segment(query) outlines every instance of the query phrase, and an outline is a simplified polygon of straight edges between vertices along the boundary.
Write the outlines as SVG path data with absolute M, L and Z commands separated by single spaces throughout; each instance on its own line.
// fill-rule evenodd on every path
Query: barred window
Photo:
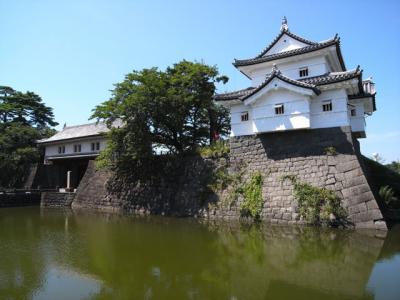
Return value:
M 81 144 L 76 144 L 78 145 L 74 145 L 74 152 L 81 152 Z
M 58 149 L 58 153 L 61 154 L 65 153 L 65 146 L 59 146 Z
M 100 142 L 96 142 L 96 150 L 100 150 Z
M 241 121 L 244 122 L 249 120 L 249 114 L 246 110 L 246 112 L 242 112 L 241 115 Z
M 303 67 L 305 68 L 301 68 L 299 71 L 299 77 L 307 77 L 308 75 L 308 67 Z
M 330 101 L 324 101 L 322 105 L 322 108 L 324 112 L 328 111 L 332 111 L 332 102 Z
M 284 114 L 284 105 L 282 104 L 279 104 L 275 105 L 275 114 Z

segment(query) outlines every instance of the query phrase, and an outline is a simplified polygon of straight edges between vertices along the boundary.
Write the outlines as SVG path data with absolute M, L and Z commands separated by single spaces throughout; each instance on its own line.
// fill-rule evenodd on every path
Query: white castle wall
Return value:
M 75 155 L 80 153 L 82 154 L 93 153 L 97 153 L 102 150 L 106 147 L 106 139 L 98 137 L 96 138 L 70 141 L 66 142 L 60 142 L 45 146 L 45 158 L 53 156 L 62 156 Z M 91 151 L 91 144 L 96 142 L 100 142 L 100 150 Z M 78 145 L 81 144 L 81 152 L 74 152 L 74 145 Z M 58 146 L 65 146 L 65 153 L 58 153 Z
M 282 90 L 273 91 L 262 96 L 261 98 L 251 105 L 238 104 L 231 107 L 231 136 L 252 135 L 256 133 L 309 128 L 322 128 L 348 126 L 351 124 L 358 131 L 364 131 L 364 117 L 362 104 L 356 106 L 357 112 L 357 117 L 350 117 L 347 107 L 347 95 L 344 89 L 326 91 L 317 96 L 312 98 L 288 91 Z M 275 115 L 275 104 L 284 104 L 284 115 Z M 323 111 L 322 106 L 325 100 L 332 100 L 332 111 Z M 241 122 L 241 113 L 249 111 L 249 121 Z

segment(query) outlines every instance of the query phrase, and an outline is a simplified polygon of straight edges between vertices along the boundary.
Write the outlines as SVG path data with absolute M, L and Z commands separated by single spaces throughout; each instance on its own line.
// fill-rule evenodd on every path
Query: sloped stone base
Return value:
M 276 223 L 283 223 L 288 224 L 300 222 L 297 210 L 297 203 L 293 196 L 293 188 L 290 182 L 282 182 L 282 175 L 296 175 L 300 181 L 309 183 L 315 186 L 324 187 L 335 191 L 342 201 L 342 205 L 348 211 L 349 219 L 357 228 L 369 228 L 386 229 L 386 224 L 365 176 L 359 151 L 358 141 L 353 138 L 349 127 L 331 128 L 271 133 L 254 136 L 235 137 L 231 139 L 231 163 L 240 161 L 245 163 L 248 175 L 259 170 L 264 176 L 263 195 L 265 203 L 262 215 L 263 219 Z M 332 146 L 330 153 L 326 150 Z

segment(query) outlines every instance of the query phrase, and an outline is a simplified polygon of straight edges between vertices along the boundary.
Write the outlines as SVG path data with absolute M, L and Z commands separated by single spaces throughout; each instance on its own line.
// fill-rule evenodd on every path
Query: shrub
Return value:
M 346 211 L 340 206 L 340 200 L 333 191 L 324 188 L 316 187 L 306 183 L 300 183 L 294 175 L 287 175 L 282 177 L 282 181 L 286 180 L 290 180 L 294 186 L 294 196 L 298 202 L 300 216 L 309 224 L 317 225 L 323 223 L 330 225 L 340 223 L 346 220 Z
M 263 180 L 262 176 L 260 172 L 255 172 L 251 177 L 250 181 L 245 184 L 240 191 L 244 198 L 240 208 L 242 216 L 251 216 L 255 220 L 259 220 L 263 206 L 262 187 Z
M 337 151 L 335 147 L 331 146 L 330 147 L 326 147 L 324 150 L 325 154 L 328 155 L 336 155 L 337 153 Z
M 198 148 L 198 152 L 202 157 L 211 158 L 215 158 L 227 156 L 229 154 L 230 150 L 228 142 L 220 140 L 211 144 L 211 145 Z
M 379 190 L 379 195 L 389 207 L 394 206 L 398 201 L 398 199 L 394 196 L 394 192 L 392 188 L 387 185 L 386 186 L 382 186 Z

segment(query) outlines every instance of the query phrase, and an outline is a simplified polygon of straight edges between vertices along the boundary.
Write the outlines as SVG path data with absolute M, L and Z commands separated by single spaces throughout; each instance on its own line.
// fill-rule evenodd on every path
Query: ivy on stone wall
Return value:
M 347 214 L 343 207 L 341 207 L 340 200 L 334 192 L 334 191 L 324 188 L 316 187 L 309 184 L 300 182 L 295 175 L 286 175 L 282 177 L 282 181 L 289 180 L 294 186 L 294 196 L 298 202 L 298 206 L 300 215 L 308 224 L 319 225 L 323 224 L 332 225 L 341 224 L 345 223 Z
M 262 190 L 263 178 L 260 172 L 255 172 L 251 177 L 249 181 L 245 183 L 240 192 L 243 196 L 243 201 L 240 207 L 241 211 L 241 215 L 246 217 L 249 216 L 256 220 L 260 220 L 263 204 Z

